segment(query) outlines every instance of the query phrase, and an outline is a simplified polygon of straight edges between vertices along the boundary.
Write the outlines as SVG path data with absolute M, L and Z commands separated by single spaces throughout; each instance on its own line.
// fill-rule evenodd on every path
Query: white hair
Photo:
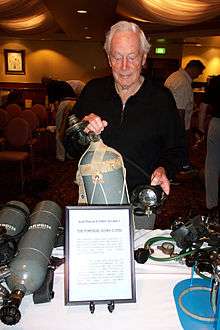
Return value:
M 140 43 L 142 51 L 147 54 L 149 52 L 150 46 L 149 42 L 148 42 L 144 33 L 137 24 L 133 23 L 134 22 L 123 21 L 119 21 L 111 27 L 109 31 L 106 35 L 106 39 L 105 41 L 104 48 L 107 54 L 109 55 L 110 53 L 111 42 L 114 35 L 117 32 L 133 31 L 133 32 L 137 33 L 140 39 Z

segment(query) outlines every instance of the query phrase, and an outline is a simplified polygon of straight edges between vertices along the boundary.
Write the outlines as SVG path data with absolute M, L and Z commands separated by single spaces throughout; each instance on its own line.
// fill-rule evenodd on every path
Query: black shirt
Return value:
M 75 92 L 74 91 L 70 85 L 65 81 L 59 80 L 50 80 L 47 86 L 47 90 L 48 98 L 49 103 L 53 103 L 57 101 L 59 102 L 63 100 L 64 98 L 69 97 L 75 98 L 76 96 Z
M 115 89 L 113 77 L 105 77 L 92 80 L 85 86 L 74 108 L 74 112 L 79 118 L 83 118 L 87 114 L 93 113 L 99 116 L 108 122 L 108 126 L 104 130 L 101 135 L 102 139 L 104 143 L 120 152 L 123 158 L 127 173 L 127 182 L 129 190 L 133 189 L 136 185 L 149 183 L 149 179 L 144 175 L 144 171 L 150 176 L 158 166 L 162 166 L 166 169 L 168 177 L 172 177 L 179 166 L 182 155 L 183 129 L 173 96 L 165 87 L 155 85 L 150 81 L 146 79 L 137 93 L 129 98 L 126 103 L 124 109 L 120 98 Z
M 204 95 L 203 102 L 210 105 L 211 107 L 210 111 L 212 116 L 215 117 L 220 118 L 220 75 L 219 75 L 211 78 L 207 87 L 206 92 Z

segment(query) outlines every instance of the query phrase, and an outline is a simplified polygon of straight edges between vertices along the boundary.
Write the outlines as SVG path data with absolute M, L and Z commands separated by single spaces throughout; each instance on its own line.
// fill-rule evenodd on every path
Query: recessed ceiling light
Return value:
M 87 12 L 87 10 L 77 10 L 77 13 L 84 14 L 88 13 Z
M 160 38 L 156 39 L 157 42 L 161 42 L 162 43 L 166 41 L 166 39 L 164 38 Z
M 89 36 L 85 36 L 85 39 L 91 39 L 93 37 Z

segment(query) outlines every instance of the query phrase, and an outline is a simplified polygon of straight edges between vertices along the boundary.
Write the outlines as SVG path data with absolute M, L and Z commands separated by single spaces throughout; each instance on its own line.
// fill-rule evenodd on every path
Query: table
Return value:
M 21 318 L 20 322 L 10 329 L 31 330 L 59 330 L 73 329 L 82 330 L 114 330 L 112 329 L 121 330 L 148 330 L 175 330 L 182 329 L 176 310 L 173 294 L 173 287 L 180 281 L 189 277 L 190 272 L 188 268 L 182 265 L 175 267 L 164 265 L 153 265 L 148 264 L 142 265 L 136 264 L 136 289 L 137 303 L 130 303 L 116 304 L 113 313 L 109 313 L 106 305 L 96 305 L 95 313 L 91 314 L 88 306 L 84 305 L 76 306 L 64 306 L 64 284 L 63 265 L 58 268 L 55 273 L 55 280 L 54 285 L 55 297 L 50 303 L 40 304 L 33 304 L 32 295 L 25 296 L 20 306 Z M 136 246 L 146 239 L 145 235 L 140 236 L 136 241 Z M 0 329 L 5 330 L 11 327 L 1 324 Z M 139 233 L 144 233 L 144 231 L 139 231 Z
M 96 309 L 94 314 L 90 313 L 88 306 L 64 306 L 64 299 L 63 276 L 59 275 L 55 277 L 55 298 L 49 303 L 35 305 L 32 300 L 32 296 L 25 296 L 20 307 L 21 317 L 20 322 L 12 329 L 33 330 L 46 330 L 55 329 L 63 330 L 67 329 L 88 330 L 94 329 L 107 330 L 117 329 L 124 330 L 135 330 L 133 329 L 143 330 L 147 329 L 152 330 L 175 330 L 182 329 L 177 314 L 173 297 L 173 289 L 176 283 L 186 278 L 184 275 L 174 275 L 164 276 L 161 274 L 138 274 L 136 278 L 137 282 L 137 302 L 128 304 L 116 304 L 115 309 L 112 314 L 108 312 L 106 305 L 96 305 Z M 1 324 L 0 328 L 5 330 L 11 327 Z

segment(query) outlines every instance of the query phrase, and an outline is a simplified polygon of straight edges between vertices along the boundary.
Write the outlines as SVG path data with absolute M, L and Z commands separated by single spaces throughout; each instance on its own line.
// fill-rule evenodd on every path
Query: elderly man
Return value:
M 113 76 L 105 77 L 92 80 L 85 86 L 74 108 L 74 113 L 84 120 L 88 121 L 87 132 L 91 131 L 101 135 L 104 143 L 120 152 L 124 160 L 127 176 L 126 176 L 129 192 L 133 190 L 137 185 L 149 183 L 161 186 L 165 193 L 169 195 L 170 187 L 169 178 L 173 176 L 179 164 L 182 150 L 182 133 L 181 124 L 173 96 L 168 89 L 154 85 L 150 80 L 141 75 L 142 67 L 145 63 L 150 46 L 143 32 L 135 23 L 121 21 L 112 26 L 106 37 L 105 48 Z

